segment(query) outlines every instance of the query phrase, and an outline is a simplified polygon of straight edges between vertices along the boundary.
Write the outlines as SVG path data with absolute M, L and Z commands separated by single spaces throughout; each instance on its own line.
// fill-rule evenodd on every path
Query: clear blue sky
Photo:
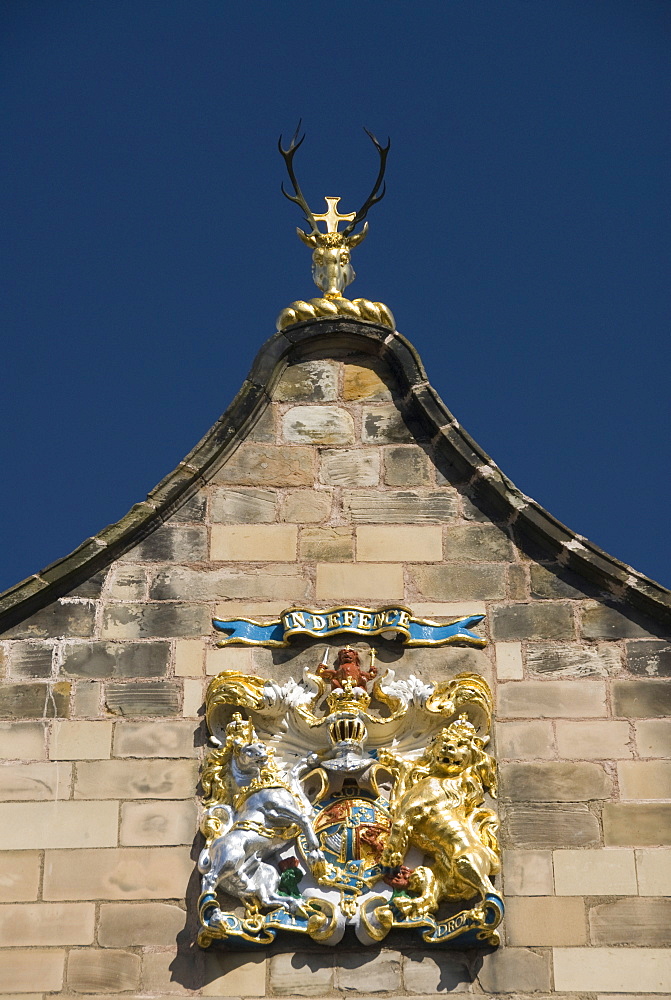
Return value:
M 318 212 L 325 194 L 342 194 L 341 211 L 357 208 L 371 184 L 377 160 L 361 126 L 392 137 L 387 198 L 370 214 L 371 234 L 353 258 L 358 276 L 349 294 L 385 301 L 424 360 L 430 379 L 457 418 L 516 484 L 574 530 L 666 585 L 671 585 L 669 505 L 669 139 L 671 7 L 667 0 L 487 0 L 230 2 L 223 0 L 5 0 L 0 9 L 0 67 L 3 146 L 0 187 L 3 240 L 2 527 L 0 589 L 38 570 L 125 512 L 175 466 L 229 404 L 280 309 L 296 298 L 313 296 L 308 251 L 293 234 L 301 214 L 278 193 L 284 170 L 275 141 L 302 117 L 308 136 L 296 162 L 303 188 Z

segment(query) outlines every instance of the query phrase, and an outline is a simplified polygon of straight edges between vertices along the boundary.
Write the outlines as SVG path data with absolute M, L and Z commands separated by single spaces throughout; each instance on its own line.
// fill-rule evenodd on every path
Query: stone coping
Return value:
M 469 487 L 469 494 L 498 520 L 505 520 L 556 561 L 610 592 L 614 598 L 660 621 L 671 621 L 671 592 L 603 551 L 584 537 L 573 532 L 517 488 L 460 425 L 428 382 L 421 360 L 411 343 L 402 335 L 376 323 L 340 318 L 324 318 L 294 324 L 273 335 L 260 349 L 249 374 L 230 406 L 183 461 L 117 523 L 107 526 L 68 555 L 0 594 L 0 633 L 52 602 L 132 548 L 177 510 L 226 462 L 270 403 L 273 389 L 287 365 L 311 350 L 354 350 L 386 361 L 397 379 L 408 414 L 418 422 L 431 440 L 437 460 L 445 462 L 455 480 Z

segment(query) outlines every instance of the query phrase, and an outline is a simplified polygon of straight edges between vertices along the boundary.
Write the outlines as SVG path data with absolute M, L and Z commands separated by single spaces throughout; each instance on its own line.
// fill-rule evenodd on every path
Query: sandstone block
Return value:
M 603 815 L 604 837 L 607 846 L 671 846 L 671 804 L 628 802 L 614 802 L 605 804 Z
M 622 667 L 619 648 L 602 643 L 595 647 L 569 643 L 559 646 L 546 643 L 531 643 L 527 644 L 527 666 L 530 672 L 542 676 L 565 677 L 608 676 L 618 673 Z
M 351 488 L 367 486 L 377 486 L 380 478 L 380 456 L 378 450 L 344 449 L 323 449 L 320 454 L 320 460 L 319 481 L 327 485 Z
M 209 607 L 199 604 L 133 604 L 129 603 L 109 606 L 104 609 L 103 628 L 103 637 L 111 639 L 137 639 L 159 637 L 176 637 L 199 636 L 209 633 Z M 179 568 L 175 567 L 165 571 L 168 577 L 178 578 Z M 185 569 L 181 573 L 200 575 L 197 571 Z
M 627 718 L 663 717 L 671 714 L 671 685 L 663 680 L 642 679 L 633 681 L 619 680 L 613 681 L 613 710 L 615 715 Z
M 0 980 L 4 992 L 26 993 L 33 991 L 59 991 L 63 985 L 65 958 L 65 951 L 55 949 L 31 949 L 29 961 L 25 959 L 27 954 L 25 949 L 8 949 L 0 950 Z
M 671 952 L 665 949 L 641 948 L 555 948 L 553 952 L 555 990 L 592 992 L 601 990 L 628 991 L 643 993 L 668 992 L 671 988 Z
M 314 480 L 314 450 L 308 446 L 280 446 L 269 444 L 243 444 L 237 450 L 215 474 L 214 481 L 220 484 L 291 487 L 296 486 L 311 486 Z
M 347 410 L 336 406 L 297 406 L 288 410 L 282 417 L 282 431 L 284 440 L 294 444 L 345 445 L 354 443 L 354 426 L 352 417 Z
M 405 445 L 407 446 L 389 447 L 384 450 L 384 480 L 388 485 L 405 487 L 410 486 L 427 486 L 432 484 L 432 463 L 424 450 L 416 445 Z
M 21 721 L 9 722 L 0 722 L 0 759 L 11 760 L 40 760 L 45 758 L 45 723 L 36 721 Z
M 333 500 L 332 490 L 294 490 L 286 493 L 281 509 L 280 520 L 284 522 L 309 523 L 317 523 L 327 520 L 330 516 Z M 332 454 L 342 454 L 338 450 Z
M 512 544 L 503 530 L 492 524 L 469 524 L 467 525 L 452 525 L 447 528 L 445 534 L 446 548 L 446 559 L 460 562 L 467 561 L 487 562 L 502 561 L 511 562 L 513 558 Z
M 195 719 L 201 714 L 204 701 L 205 691 L 205 686 L 203 681 L 199 679 L 188 679 L 184 681 L 184 693 L 183 698 L 182 715 L 186 718 Z
M 202 640 L 194 639 L 182 639 L 175 642 L 174 672 L 176 677 L 193 677 L 202 676 L 204 667 L 205 644 Z
M 497 756 L 499 760 L 507 760 L 550 759 L 554 757 L 554 739 L 551 723 L 540 720 L 531 720 L 522 722 L 498 723 L 496 727 L 496 738 Z
M 629 641 L 625 643 L 627 665 L 631 673 L 651 677 L 657 676 L 664 677 L 671 676 L 671 644 L 664 641 L 651 639 Z
M 136 562 L 162 562 L 185 563 L 200 562 L 207 558 L 207 531 L 204 525 L 190 526 L 164 524 L 155 530 L 129 552 L 124 558 Z
M 606 715 L 606 695 L 604 682 L 594 681 L 513 681 L 500 686 L 498 697 L 498 713 L 500 718 L 556 718 L 590 718 Z
M 95 717 L 101 715 L 102 686 L 100 682 L 96 681 L 78 681 L 75 686 L 73 714 L 78 718 L 85 717 Z
M 95 625 L 95 608 L 90 602 L 64 603 L 58 601 L 40 610 L 22 622 L 3 633 L 3 639 L 41 639 L 79 636 L 83 637 L 92 636 Z
M 50 677 L 52 669 L 53 645 L 30 642 L 12 644 L 10 648 L 9 664 L 11 676 L 19 678 L 42 677 Z
M 306 402 L 326 402 L 335 401 L 338 397 L 338 363 L 332 360 L 321 359 L 301 362 L 291 365 L 285 369 L 273 391 L 272 396 L 274 400 L 285 402 L 301 401 Z
M 115 566 L 112 572 L 107 594 L 113 601 L 136 601 L 145 599 L 147 587 L 147 569 L 143 566 L 124 565 L 123 563 Z
M 597 945 L 634 945 L 642 947 L 671 947 L 671 899 L 632 897 L 613 901 L 590 907 L 589 913 L 590 935 L 591 943 Z
M 268 562 L 272 561 L 283 562 L 291 562 L 296 559 L 297 537 L 297 526 L 287 524 L 220 525 L 212 525 L 210 557 L 214 561 L 226 561 L 231 560 Z
M 308 527 L 302 529 L 300 539 L 299 558 L 306 560 L 341 562 L 354 559 L 354 545 L 352 529 L 348 527 Z
M 0 939 L 3 947 L 30 946 L 84 945 L 93 943 L 95 916 L 95 906 L 91 903 L 52 903 L 41 902 L 0 906 Z
M 0 851 L 0 903 L 31 901 L 37 898 L 40 879 L 40 853 L 36 851 Z
M 150 846 L 154 845 L 167 846 L 192 843 L 197 830 L 197 811 L 195 803 L 191 801 L 179 801 L 159 802 L 126 802 L 121 805 L 121 823 L 119 843 L 123 846 Z
M 671 755 L 671 720 L 654 720 L 642 721 L 635 723 L 636 739 L 639 755 L 643 757 L 666 757 Z
M 523 564 L 513 564 L 508 564 L 507 571 L 507 593 L 509 600 L 524 602 L 528 600 L 528 592 L 526 568 Z
M 671 849 L 640 849 L 635 851 L 638 886 L 640 896 L 654 896 L 658 895 L 671 896 Z
M 205 984 L 202 991 L 202 996 L 225 997 L 262 997 L 266 995 L 266 957 L 264 953 L 242 954 L 228 954 L 221 952 L 209 951 L 205 957 Z
M 273 992 L 281 996 L 307 997 L 320 996 L 333 990 L 333 960 L 331 956 L 309 953 L 287 953 L 275 955 L 270 959 L 270 985 Z
M 72 769 L 71 764 L 41 763 L 10 764 L 0 767 L 0 801 L 16 801 L 41 800 L 53 798 L 69 798 L 71 785 Z
M 533 897 L 513 897 L 506 908 L 506 941 L 509 946 L 554 946 L 583 945 L 587 943 L 587 937 L 584 899 L 580 897 L 535 896 Z
M 49 756 L 51 760 L 88 760 L 109 758 L 111 753 L 112 723 L 101 721 L 71 721 L 59 720 L 54 722 L 52 727 L 49 748 Z
M 362 984 L 367 994 L 383 992 L 397 992 L 401 985 L 401 963 L 399 954 L 392 951 L 381 951 L 373 957 L 365 954 L 349 952 L 340 952 L 336 969 L 336 987 L 347 994 L 362 993 Z
M 385 366 L 373 360 L 362 360 L 359 364 L 348 363 L 344 364 L 344 374 L 343 397 L 345 401 L 372 400 L 391 400 L 392 394 L 389 385 L 389 373 Z
M 114 900 L 181 899 L 194 867 L 186 847 L 157 847 L 153 848 L 118 848 L 106 850 L 47 850 L 45 857 L 44 880 L 44 898 L 48 900 Z
M 573 615 L 571 607 L 565 604 L 547 601 L 535 604 L 518 604 L 495 607 L 492 612 L 492 633 L 495 640 L 514 640 L 539 638 L 554 639 L 570 639 L 574 637 Z
M 177 522 L 181 523 L 190 522 L 200 522 L 204 520 L 206 507 L 206 493 L 201 490 L 192 496 L 176 511 L 170 515 L 170 522 Z
M 364 443 L 376 444 L 413 442 L 413 436 L 400 411 L 393 402 L 373 405 L 364 407 L 362 415 L 362 439 Z
M 442 523 L 454 519 L 458 512 L 458 497 L 455 490 L 447 488 L 430 491 L 395 490 L 383 492 L 347 490 L 343 496 L 344 513 L 355 523 Z
M 554 894 L 552 855 L 551 851 L 515 850 L 507 850 L 503 852 L 503 865 L 504 889 L 506 896 L 546 896 Z
M 647 761 L 622 761 L 617 764 L 621 799 L 671 799 L 671 760 L 649 760 Z
M 581 632 L 584 638 L 591 639 L 612 639 L 649 637 L 650 632 L 630 615 L 625 607 L 618 608 L 605 605 L 595 601 L 587 603 L 582 612 L 582 625 Z
M 271 522 L 275 520 L 278 492 L 272 489 L 234 488 L 228 489 L 214 489 L 210 501 L 210 517 L 213 522 L 218 522 L 239 524 Z
M 586 758 L 604 760 L 630 757 L 633 753 L 629 743 L 629 726 L 626 722 L 603 721 L 575 722 L 560 721 L 556 722 L 557 744 L 560 757 L 570 759 L 582 759 Z
M 114 715 L 129 716 L 167 716 L 179 714 L 180 691 L 174 682 L 157 682 L 155 683 L 110 683 L 105 685 L 105 704 L 108 711 Z
M 380 564 L 358 564 L 326 563 L 317 565 L 317 573 L 316 594 L 317 600 L 355 600 L 359 599 L 372 600 L 402 600 L 404 592 L 403 573 L 403 566 L 388 563 Z
M 508 842 L 512 847 L 548 849 L 562 847 L 590 847 L 600 844 L 601 833 L 597 817 L 590 812 L 587 806 L 572 808 L 554 806 L 544 807 L 508 806 L 506 822 L 508 830 Z
M 501 772 L 504 798 L 512 801 L 569 802 L 585 801 L 608 798 L 612 790 L 612 780 L 603 767 L 596 763 L 574 762 L 544 762 L 540 763 L 512 763 L 502 765 Z
M 81 992 L 120 992 L 137 988 L 140 983 L 140 957 L 128 951 L 89 949 L 81 950 L 75 949 L 70 952 L 68 962 L 68 987 Z
M 292 601 L 305 599 L 307 591 L 307 582 L 294 565 L 270 566 L 266 571 L 246 571 L 236 568 L 200 571 L 177 567 L 164 569 L 157 574 L 151 588 L 151 597 L 162 602 L 189 596 L 196 600 L 233 599 Z M 193 622 L 192 635 L 210 635 L 209 608 L 199 605 L 191 605 L 197 612 L 197 617 Z
M 249 442 L 258 442 L 275 443 L 277 438 L 276 415 L 276 406 L 267 406 L 259 415 L 254 424 L 249 431 L 246 440 Z
M 114 802 L 82 802 L 53 800 L 49 802 L 20 802 L 7 804 L 3 808 L 3 825 L 0 829 L 0 849 L 21 851 L 48 847 L 52 848 L 109 847 L 117 844 L 118 814 L 118 804 Z
M 586 594 L 594 593 L 594 587 L 576 574 L 557 564 L 550 566 L 533 563 L 530 567 L 531 596 L 538 599 L 582 599 Z
M 117 722 L 114 737 L 114 757 L 197 757 L 197 750 L 193 743 L 196 729 L 192 722 L 163 720 L 159 722 Z
M 478 981 L 483 990 L 488 993 L 535 991 L 550 990 L 550 974 L 547 954 L 540 954 L 525 948 L 512 948 L 498 949 L 498 950 L 488 955 L 483 956 L 483 962 L 478 974 Z
M 440 526 L 416 526 L 411 524 L 403 525 L 398 524 L 393 526 L 373 525 L 361 525 L 356 527 L 357 561 L 426 562 L 440 561 L 442 557 L 442 532 Z
M 633 850 L 608 848 L 594 851 L 556 850 L 553 855 L 556 893 L 560 896 L 589 895 L 636 895 L 637 887 L 634 854 Z
M 70 709 L 69 705 L 71 685 L 67 682 L 62 681 L 51 684 L 43 683 L 28 683 L 4 684 L 0 689 L 0 717 L 12 719 L 68 717 Z
M 79 763 L 74 794 L 75 799 L 126 799 L 130 798 L 183 799 L 193 797 L 197 779 L 197 762 L 189 760 L 133 760 L 129 759 Z
M 229 646 L 224 648 L 213 647 L 207 648 L 205 670 L 206 676 L 214 676 L 224 670 L 236 670 L 243 673 L 253 672 L 252 648 L 248 647 L 239 647 Z M 226 618 L 239 617 L 228 613 Z M 262 619 L 273 616 L 262 615 Z
M 420 602 L 412 602 L 414 613 L 419 617 L 427 617 L 433 619 L 444 619 L 448 621 L 471 615 L 486 615 L 486 603 L 482 601 L 444 602 Z
M 168 994 L 186 994 L 188 990 L 198 989 L 203 981 L 197 970 L 197 958 L 195 954 L 176 951 L 174 945 L 170 950 L 164 951 L 145 952 L 143 958 L 142 980 L 144 989 L 161 995 Z
M 411 572 L 415 585 L 422 596 L 434 600 L 453 601 L 462 600 L 495 600 L 505 596 L 505 568 L 494 564 L 482 565 L 446 565 L 419 567 L 412 567 Z
M 416 995 L 438 994 L 449 991 L 458 993 L 471 992 L 470 985 L 472 979 L 466 958 L 461 954 L 413 952 L 403 958 L 403 974 L 406 990 Z
M 89 643 L 65 644 L 63 648 L 63 658 L 62 671 L 66 674 L 85 677 L 155 677 L 165 675 L 170 653 L 170 648 L 167 642 L 93 642 Z
M 98 938 L 99 944 L 104 947 L 165 946 L 173 944 L 177 935 L 184 927 L 186 914 L 180 907 L 164 903 L 109 903 L 101 905 Z
M 500 642 L 495 644 L 496 666 L 497 679 L 502 680 L 521 680 L 524 674 L 522 657 L 521 642 Z

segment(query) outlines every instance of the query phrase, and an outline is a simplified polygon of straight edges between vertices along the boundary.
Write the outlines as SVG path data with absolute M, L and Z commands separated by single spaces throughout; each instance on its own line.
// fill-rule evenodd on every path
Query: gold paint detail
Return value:
M 337 294 L 328 293 L 324 297 L 307 300 L 297 300 L 281 311 L 276 322 L 276 329 L 280 331 L 293 324 L 314 319 L 343 317 L 374 322 L 395 330 L 395 321 L 391 310 L 383 303 L 360 298 L 349 300 Z

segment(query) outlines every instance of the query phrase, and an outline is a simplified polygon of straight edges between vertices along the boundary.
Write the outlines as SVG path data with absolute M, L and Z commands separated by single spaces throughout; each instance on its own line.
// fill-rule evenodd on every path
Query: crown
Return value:
M 352 679 L 347 677 L 342 680 L 342 687 L 333 689 L 327 697 L 327 702 L 330 713 L 345 711 L 357 712 L 366 710 L 370 704 L 371 699 L 369 694 L 362 687 L 354 687 L 354 683 Z
M 347 715 L 338 715 L 329 725 L 329 733 L 332 743 L 335 744 L 347 741 L 351 741 L 363 744 L 368 736 L 367 731 L 365 726 L 361 720 L 355 716 Z

